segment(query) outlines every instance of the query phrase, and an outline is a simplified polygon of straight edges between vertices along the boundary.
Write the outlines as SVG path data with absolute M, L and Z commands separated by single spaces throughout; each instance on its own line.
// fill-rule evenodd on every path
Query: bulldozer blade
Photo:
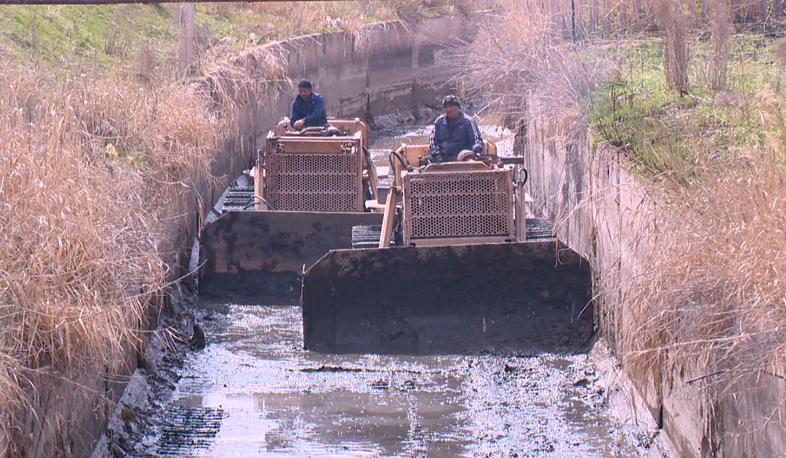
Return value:
M 301 299 L 304 331 L 304 347 L 309 350 L 340 353 L 463 354 L 492 349 L 502 351 L 579 351 L 585 349 L 594 334 L 591 273 L 588 262 L 563 245 L 552 240 L 546 241 L 476 245 L 420 247 L 331 251 L 304 273 Z
M 200 254 L 199 295 L 227 297 L 238 303 L 278 305 L 297 305 L 300 297 L 301 277 L 305 267 L 310 266 L 332 249 L 351 248 L 352 226 L 381 224 L 383 215 L 379 213 L 341 213 L 266 211 L 262 212 L 228 212 L 204 228 L 200 238 Z

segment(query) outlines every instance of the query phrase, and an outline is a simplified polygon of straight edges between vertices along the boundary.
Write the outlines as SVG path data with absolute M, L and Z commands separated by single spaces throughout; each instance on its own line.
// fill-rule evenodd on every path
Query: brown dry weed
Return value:
M 757 95 L 756 106 L 766 133 L 765 149 L 740 149 L 741 155 L 734 160 L 707 155 L 704 163 L 679 181 L 689 180 L 690 186 L 666 182 L 661 189 L 656 225 L 660 235 L 646 261 L 647 271 L 634 282 L 639 293 L 630 303 L 634 322 L 625 337 L 627 360 L 635 367 L 644 368 L 656 362 L 676 359 L 698 362 L 698 368 L 713 376 L 705 382 L 728 391 L 735 388 L 737 382 L 760 371 L 781 376 L 786 354 L 786 336 L 782 331 L 786 324 L 786 286 L 780 273 L 786 271 L 786 255 L 781 248 L 785 237 L 786 215 L 786 170 L 783 153 L 786 122 L 786 101 L 766 88 Z
M 0 79 L 0 163 L 0 352 L 3 362 L 0 372 L 0 410 L 6 433 L 13 432 L 14 412 L 24 412 L 29 388 L 23 381 L 42 371 L 67 378 L 87 372 L 119 371 L 129 347 L 139 345 L 145 310 L 153 297 L 161 294 L 170 274 L 174 254 L 166 251 L 171 233 L 182 225 L 184 203 L 196 180 L 208 175 L 217 140 L 216 123 L 194 93 L 169 85 L 150 92 L 130 81 L 94 80 L 84 76 L 64 83 L 42 71 L 5 62 Z

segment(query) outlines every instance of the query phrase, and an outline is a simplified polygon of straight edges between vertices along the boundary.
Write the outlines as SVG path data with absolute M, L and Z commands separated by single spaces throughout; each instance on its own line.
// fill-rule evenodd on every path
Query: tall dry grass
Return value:
M 757 95 L 756 106 L 767 138 L 762 149 L 740 148 L 741 156 L 733 160 L 722 160 L 707 156 L 705 165 L 692 171 L 688 187 L 673 183 L 662 187 L 656 223 L 660 235 L 645 263 L 648 271 L 634 282 L 639 292 L 631 302 L 633 323 L 624 337 L 628 363 L 647 368 L 655 361 L 692 361 L 709 376 L 704 382 L 725 390 L 735 390 L 736 382 L 761 371 L 784 377 L 783 365 L 786 360 L 786 286 L 782 274 L 786 269 L 786 253 L 782 248 L 785 239 L 786 215 L 786 158 L 784 154 L 786 123 L 786 101 L 766 88 Z
M 731 47 L 731 36 L 733 29 L 732 18 L 728 7 L 724 1 L 720 0 L 715 0 L 711 7 L 709 28 L 711 35 L 711 53 L 710 88 L 714 91 L 719 91 L 725 89 L 727 85 L 729 60 Z
M 688 71 L 689 52 L 688 43 L 688 18 L 680 0 L 662 0 L 658 6 L 658 15 L 659 27 L 662 32 L 664 45 L 664 58 L 666 81 L 669 88 L 681 94 L 687 94 L 689 90 Z
M 690 110 L 647 112 L 657 122 L 686 126 L 685 141 L 692 144 L 690 162 L 674 157 L 649 190 L 655 198 L 652 232 L 639 234 L 642 244 L 650 249 L 642 263 L 644 273 L 627 284 L 604 283 L 609 294 L 625 302 L 614 304 L 611 314 L 624 309 L 623 340 L 617 345 L 627 368 L 636 373 L 669 377 L 674 367 L 684 362 L 707 377 L 693 381 L 711 389 L 714 397 L 734 392 L 751 374 L 772 373 L 782 377 L 786 353 L 786 286 L 781 273 L 786 271 L 786 255 L 782 249 L 786 224 L 786 101 L 766 86 L 753 101 L 742 92 L 743 104 L 724 107 L 728 120 L 744 120 L 748 134 L 735 134 L 733 124 L 723 144 L 700 142 L 702 133 L 686 130 L 697 125 L 679 120 L 694 115 Z M 524 124 L 538 117 L 583 128 L 569 130 L 586 132 L 586 97 L 598 86 L 608 83 L 622 65 L 606 57 L 594 33 L 601 29 L 621 35 L 640 32 L 644 20 L 661 27 L 667 67 L 663 75 L 678 92 L 687 93 L 687 42 L 691 34 L 711 30 L 710 90 L 726 89 L 733 13 L 724 1 L 691 3 L 701 9 L 688 11 L 681 2 L 619 2 L 615 5 L 638 5 L 639 22 L 628 13 L 627 24 L 639 24 L 630 28 L 604 23 L 602 3 L 577 2 L 587 34 L 575 40 L 553 12 L 566 2 L 548 2 L 500 2 L 487 23 L 480 21 L 478 35 L 464 61 L 465 71 L 458 79 L 467 94 L 484 96 L 491 109 L 518 119 Z M 646 146 L 658 155 L 674 155 L 669 146 L 655 142 Z M 786 44 L 779 45 L 777 54 L 786 62 Z M 570 139 L 560 139 L 559 144 L 569 147 Z M 613 102 L 621 101 L 612 93 Z M 621 129 L 632 127 L 619 123 Z
M 93 79 L 83 75 L 68 81 L 57 80 L 42 70 L 4 61 L 0 75 L 0 197 L 0 356 L 3 362 L 0 372 L 0 416 L 7 443 L 20 443 L 19 429 L 13 428 L 34 398 L 28 381 L 44 374 L 70 380 L 89 373 L 96 378 L 120 370 L 129 345 L 139 345 L 145 310 L 153 297 L 160 294 L 167 281 L 174 254 L 166 251 L 170 235 L 184 222 L 184 200 L 192 190 L 194 181 L 209 173 L 210 158 L 216 149 L 217 127 L 196 95 L 171 84 L 151 92 L 132 80 Z

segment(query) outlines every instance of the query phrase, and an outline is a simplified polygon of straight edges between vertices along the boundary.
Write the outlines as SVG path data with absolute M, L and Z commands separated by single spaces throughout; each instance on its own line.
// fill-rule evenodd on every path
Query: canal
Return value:
M 385 457 L 673 457 L 650 415 L 636 400 L 602 342 L 552 353 L 507 353 L 491 348 L 472 354 L 393 355 L 316 353 L 303 350 L 302 319 L 299 306 L 237 305 L 231 299 L 219 300 L 191 296 L 154 336 L 109 425 L 110 433 L 97 448 L 94 457 Z M 388 151 L 402 143 L 427 142 L 428 128 L 415 128 L 377 136 L 371 148 L 376 161 L 385 166 Z M 486 125 L 483 133 L 497 142 L 503 155 L 512 150 L 512 138 L 506 130 Z M 195 323 L 206 339 L 188 342 L 177 336 L 190 336 Z

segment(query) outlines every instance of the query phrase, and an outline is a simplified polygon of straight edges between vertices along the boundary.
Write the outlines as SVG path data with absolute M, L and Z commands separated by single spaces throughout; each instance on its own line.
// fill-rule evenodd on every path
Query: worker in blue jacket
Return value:
M 480 155 L 483 151 L 483 142 L 479 128 L 475 121 L 465 115 L 461 109 L 460 103 L 457 97 L 453 95 L 448 95 L 443 100 L 443 106 L 446 112 L 435 121 L 433 131 L 430 138 L 430 145 L 427 153 L 436 163 L 456 161 L 460 152 L 466 149 Z
M 323 95 L 312 91 L 313 87 L 311 82 L 305 79 L 298 82 L 298 95 L 293 102 L 291 111 L 290 122 L 291 126 L 297 130 L 301 130 L 306 127 L 321 126 L 328 124 Z

